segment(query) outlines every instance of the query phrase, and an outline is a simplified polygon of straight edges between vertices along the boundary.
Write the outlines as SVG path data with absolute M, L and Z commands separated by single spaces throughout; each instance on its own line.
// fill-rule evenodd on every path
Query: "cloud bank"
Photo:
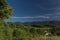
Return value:
M 32 16 L 28 16 L 26 17 L 9 17 L 12 18 L 24 18 L 22 19 L 27 18 L 51 18 L 48 16 L 38 16 L 30 17 Z

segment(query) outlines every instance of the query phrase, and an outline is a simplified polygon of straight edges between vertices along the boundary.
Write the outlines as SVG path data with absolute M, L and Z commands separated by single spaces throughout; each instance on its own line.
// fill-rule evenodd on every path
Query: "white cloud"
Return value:
M 39 5 L 36 6 L 43 10 L 60 10 L 60 6 L 56 7 L 47 8 L 39 4 Z M 60 5 L 60 4 L 59 3 L 59 5 Z
M 48 16 L 38 16 L 35 18 L 51 18 Z
M 60 12 L 57 13 L 45 14 L 47 16 L 60 16 Z
M 56 15 L 60 15 L 60 13 L 56 13 Z
M 57 8 L 50 8 L 46 10 L 60 10 L 60 7 L 55 7 Z
M 34 18 L 32 17 L 10 17 L 13 18 Z
M 30 17 L 32 16 L 29 16 L 25 17 L 9 17 L 12 18 L 51 18 L 48 16 L 38 16 Z

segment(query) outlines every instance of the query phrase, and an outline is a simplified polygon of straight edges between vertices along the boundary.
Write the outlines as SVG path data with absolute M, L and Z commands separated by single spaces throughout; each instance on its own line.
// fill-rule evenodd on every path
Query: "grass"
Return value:
M 25 38 L 22 37 L 18 39 L 15 40 L 60 40 L 60 37 L 58 36 L 47 37 L 45 36 L 36 36 L 32 37 L 23 37 Z

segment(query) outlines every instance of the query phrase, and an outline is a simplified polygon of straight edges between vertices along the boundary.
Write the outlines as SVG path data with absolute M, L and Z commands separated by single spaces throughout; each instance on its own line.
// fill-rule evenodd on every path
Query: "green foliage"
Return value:
M 59 40 L 59 38 L 57 38 L 59 34 L 60 35 L 60 27 L 59 26 L 57 26 L 53 29 L 53 27 L 46 27 L 46 25 L 44 27 L 42 27 L 41 28 L 40 27 L 38 28 L 38 27 L 34 27 L 29 25 L 25 25 L 23 23 L 14 23 L 14 22 L 0 22 L 0 40 L 45 40 L 46 39 L 46 40 L 53 40 L 53 38 L 55 38 L 55 36 L 52 36 L 52 37 L 46 37 L 44 36 L 44 31 L 47 30 L 49 32 L 53 31 L 55 29 L 57 29 L 53 32 L 56 33 L 56 35 L 57 37 L 56 37 L 57 39 L 54 39 L 54 40 Z M 41 25 L 44 25 L 44 24 L 41 24 Z M 52 30 L 53 29 L 53 30 Z
M 6 3 L 6 0 L 0 0 L 0 19 L 5 19 L 10 17 L 12 13 L 10 12 L 12 12 L 12 8 Z

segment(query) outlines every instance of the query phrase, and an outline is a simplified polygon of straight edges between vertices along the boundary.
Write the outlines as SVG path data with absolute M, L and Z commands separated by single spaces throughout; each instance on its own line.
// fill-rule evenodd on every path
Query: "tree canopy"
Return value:
M 12 13 L 12 9 L 8 4 L 7 2 L 6 4 L 6 0 L 0 0 L 0 19 L 4 19 L 8 18 L 12 15 L 11 11 Z

